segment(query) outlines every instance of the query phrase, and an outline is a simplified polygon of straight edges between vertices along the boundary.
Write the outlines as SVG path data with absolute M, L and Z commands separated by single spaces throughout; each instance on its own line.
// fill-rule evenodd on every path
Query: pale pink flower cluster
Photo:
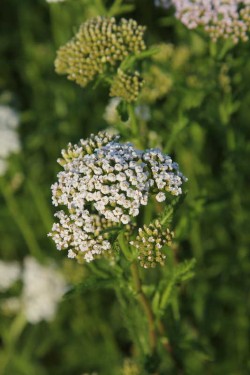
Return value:
M 216 41 L 221 38 L 226 39 L 231 38 L 235 44 L 241 40 L 244 41 L 248 41 L 248 32 L 250 28 L 250 0 L 172 0 L 172 5 L 175 7 L 176 11 L 175 15 L 184 25 L 190 29 L 194 29 L 200 26 L 209 34 L 213 41 Z M 166 3 L 167 8 L 170 3 Z

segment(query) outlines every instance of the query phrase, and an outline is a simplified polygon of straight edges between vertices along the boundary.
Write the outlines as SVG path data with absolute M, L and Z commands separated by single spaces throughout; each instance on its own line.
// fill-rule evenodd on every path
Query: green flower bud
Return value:
M 137 21 L 122 19 L 117 24 L 115 18 L 101 17 L 96 17 L 82 24 L 74 38 L 58 50 L 55 62 L 56 72 L 60 74 L 67 74 L 68 79 L 72 80 L 81 86 L 84 87 L 99 74 L 104 74 L 110 66 L 114 66 L 120 64 L 128 55 L 132 55 L 142 52 L 146 47 L 143 38 L 145 27 L 137 25 Z
M 143 228 L 140 228 L 136 237 L 135 241 L 131 241 L 130 244 L 135 247 L 138 251 L 138 257 L 140 264 L 143 268 L 154 268 L 157 264 L 164 265 L 166 256 L 163 250 L 162 250 L 164 246 L 170 247 L 172 243 L 172 239 L 174 235 L 168 228 L 164 229 L 158 219 L 151 224 L 147 225 L 149 226 L 144 225 Z
M 141 87 L 142 87 L 144 82 L 141 77 L 139 73 L 140 72 L 130 73 L 126 73 L 120 69 L 118 69 L 118 73 L 114 79 L 111 88 L 110 92 L 110 96 L 115 97 L 119 97 L 130 103 L 136 101 L 139 95 Z

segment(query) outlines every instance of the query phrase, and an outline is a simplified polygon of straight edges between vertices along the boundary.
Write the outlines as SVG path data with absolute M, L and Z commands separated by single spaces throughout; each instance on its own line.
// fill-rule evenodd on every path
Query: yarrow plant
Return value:
M 69 144 L 58 161 L 63 170 L 58 173 L 58 180 L 52 186 L 52 203 L 59 208 L 55 215 L 56 220 L 49 235 L 55 243 L 58 250 L 66 250 L 68 257 L 85 264 L 85 268 L 91 271 L 105 282 L 111 277 L 110 283 L 114 288 L 122 309 L 127 309 L 128 301 L 138 300 L 144 313 L 142 321 L 134 329 L 128 324 L 131 335 L 142 337 L 144 342 L 137 349 L 145 355 L 154 355 L 157 350 L 157 330 L 168 351 L 163 323 L 158 329 L 161 314 L 168 302 L 168 288 L 163 281 L 157 293 L 158 299 L 154 304 L 155 313 L 148 297 L 144 292 L 140 272 L 160 266 L 164 266 L 167 258 L 171 261 L 174 256 L 173 233 L 169 228 L 175 205 L 180 199 L 183 183 L 187 180 L 180 171 L 178 164 L 158 148 L 151 148 L 150 130 L 144 140 L 140 140 L 140 129 L 152 118 L 148 104 L 164 97 L 169 91 L 173 82 L 165 70 L 166 65 L 172 65 L 174 70 L 186 63 L 186 51 L 182 49 L 177 62 L 172 58 L 173 46 L 164 44 L 156 45 L 147 50 L 144 41 L 145 28 L 132 19 L 123 19 L 119 21 L 108 17 L 95 17 L 83 23 L 74 38 L 58 50 L 55 62 L 56 73 L 63 74 L 84 88 L 92 81 L 103 81 L 111 87 L 109 93 L 112 98 L 104 114 L 106 121 L 116 129 L 109 132 L 101 132 L 75 144 Z M 170 284 L 171 289 L 185 277 L 189 278 L 194 262 L 190 262 L 174 275 Z M 117 131 L 126 139 L 132 139 L 133 143 L 121 141 Z M 165 86 L 160 91 L 155 89 L 159 84 Z M 149 339 L 143 338 L 148 329 Z M 125 369 L 129 372 L 130 366 Z
M 146 47 L 143 39 L 145 27 L 138 25 L 136 21 L 132 20 L 121 19 L 118 24 L 114 18 L 102 17 L 96 17 L 83 23 L 73 39 L 58 50 L 55 62 L 56 72 L 60 74 L 66 74 L 69 79 L 84 87 L 90 82 L 97 78 L 102 78 L 111 84 L 110 96 L 119 96 L 130 102 L 136 100 L 138 96 L 140 87 L 142 86 L 142 80 L 138 72 L 127 72 L 122 68 L 121 64 L 129 58 L 140 54 Z
M 181 173 L 177 164 L 169 156 L 165 155 L 158 149 L 151 149 L 143 151 L 135 149 L 131 143 L 119 143 L 119 136 L 109 135 L 101 131 L 97 136 L 92 135 L 89 139 L 83 140 L 77 145 L 69 144 L 68 149 L 62 151 L 63 159 L 59 159 L 59 163 L 63 166 L 64 171 L 58 173 L 58 182 L 52 185 L 53 201 L 54 206 L 66 206 L 67 212 L 60 210 L 54 215 L 59 219 L 59 223 L 55 223 L 50 234 L 55 242 L 59 250 L 67 249 L 69 257 L 88 262 L 111 249 L 110 235 L 106 228 L 114 226 L 123 226 L 132 223 L 139 214 L 142 206 L 146 206 L 151 195 L 155 196 L 156 201 L 163 202 L 168 194 L 179 196 L 182 192 L 181 186 L 185 178 Z
M 224 39 L 232 39 L 234 43 L 238 43 L 241 39 L 244 42 L 248 40 L 248 34 L 250 27 L 250 0 L 172 0 L 170 4 L 169 0 L 161 4 L 167 8 L 171 5 L 175 6 L 176 11 L 175 15 L 184 25 L 190 29 L 194 29 L 200 26 L 209 34 L 213 41 L 216 41 L 221 38 Z

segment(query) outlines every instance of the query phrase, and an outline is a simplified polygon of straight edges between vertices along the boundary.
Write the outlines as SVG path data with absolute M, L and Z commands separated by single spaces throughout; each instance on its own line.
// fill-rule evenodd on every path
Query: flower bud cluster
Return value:
M 99 74 L 104 74 L 111 66 L 116 66 L 124 60 L 127 56 L 139 53 L 146 48 L 143 40 L 143 36 L 145 31 L 145 27 L 138 25 L 137 21 L 122 19 L 117 24 L 115 18 L 101 17 L 99 16 L 88 21 L 81 25 L 80 29 L 73 39 L 64 46 L 59 49 L 55 63 L 57 73 L 62 74 L 67 74 L 68 79 L 72 80 L 84 87 Z
M 141 89 L 144 83 L 138 71 L 131 73 L 125 73 L 122 69 L 118 69 L 117 74 L 114 79 L 110 90 L 110 96 L 113 97 L 118 97 L 123 99 L 129 103 L 136 101 L 139 95 Z
M 137 150 L 129 143 L 120 143 L 117 136 L 112 136 L 105 133 L 100 133 L 96 136 L 92 136 L 86 141 L 81 141 L 79 145 L 69 145 L 69 149 L 63 152 L 63 159 L 58 160 L 65 170 L 58 173 L 58 181 L 52 187 L 53 202 L 55 206 L 62 205 L 67 207 L 68 213 L 61 211 L 57 212 L 55 216 L 59 219 L 59 223 L 54 224 L 50 235 L 56 243 L 58 249 L 69 249 L 68 256 L 81 261 L 91 261 L 104 252 L 109 252 L 111 248 L 107 228 L 129 224 L 139 214 L 140 206 L 148 204 L 149 194 L 155 194 L 158 201 L 163 201 L 167 193 L 178 195 L 182 193 L 181 186 L 185 177 L 179 172 L 177 164 L 173 162 L 169 156 L 162 154 L 160 150 L 154 149 L 143 151 Z
M 205 31 L 209 34 L 213 41 L 216 41 L 221 38 L 225 39 L 232 38 L 234 43 L 238 43 L 239 40 L 246 41 L 248 40 L 248 33 L 250 26 L 250 0 L 201 0 L 172 0 L 172 4 L 176 9 L 176 16 L 184 25 L 190 29 L 194 29 L 200 26 L 204 27 Z
M 138 234 L 135 240 L 130 242 L 131 245 L 135 247 L 138 251 L 138 257 L 140 264 L 143 268 L 154 268 L 157 264 L 157 263 L 163 266 L 165 261 L 166 255 L 162 250 L 164 246 L 171 246 L 173 236 L 173 232 L 170 232 L 169 229 L 164 229 L 161 224 L 157 219 L 156 221 L 148 226 L 144 225 L 143 228 L 139 228 Z
M 132 359 L 128 358 L 127 357 L 124 361 L 121 375 L 140 375 L 140 370 L 137 364 Z

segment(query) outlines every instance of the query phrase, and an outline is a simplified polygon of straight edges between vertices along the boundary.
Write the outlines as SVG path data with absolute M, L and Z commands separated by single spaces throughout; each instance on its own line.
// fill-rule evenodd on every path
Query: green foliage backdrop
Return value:
M 62 149 L 70 142 L 74 143 L 110 126 L 104 119 L 105 109 L 110 101 L 108 87 L 100 85 L 81 88 L 54 72 L 54 62 L 57 49 L 73 36 L 81 23 L 91 17 L 105 14 L 110 8 L 115 16 L 136 19 L 139 24 L 146 25 L 146 45 L 167 43 L 172 51 L 167 63 L 154 63 L 160 68 L 162 76 L 151 83 L 156 85 L 157 97 L 142 96 L 138 103 L 150 109 L 150 118 L 141 120 L 141 140 L 149 139 L 152 145 L 159 146 L 179 163 L 181 170 L 187 178 L 184 201 L 176 207 L 172 225 L 175 230 L 175 254 L 169 256 L 160 276 L 153 270 L 143 271 L 148 295 L 153 296 L 150 290 L 151 282 L 158 283 L 162 289 L 168 287 L 162 318 L 174 353 L 174 359 L 164 353 L 165 362 L 162 366 L 161 374 L 246 375 L 250 373 L 249 340 L 250 287 L 249 222 L 250 197 L 249 193 L 250 127 L 250 64 L 249 41 L 232 47 L 219 40 L 215 45 L 205 36 L 195 31 L 188 30 L 174 18 L 172 12 L 154 6 L 153 1 L 122 1 L 117 8 L 112 8 L 114 1 L 69 0 L 58 4 L 49 4 L 44 0 L 2 0 L 0 19 L 0 101 L 17 109 L 20 115 L 21 152 L 11 157 L 7 173 L 1 179 L 0 205 L 1 259 L 5 261 L 23 260 L 29 254 L 42 261 L 53 260 L 64 273 L 72 288 L 63 299 L 52 322 L 22 325 L 17 316 L 11 316 L 0 310 L 0 375 L 76 375 L 97 373 L 103 375 L 138 374 L 131 369 L 125 369 L 124 360 L 133 357 L 132 335 L 142 313 L 131 299 L 129 289 L 125 298 L 114 293 L 112 286 L 117 280 L 101 278 L 95 265 L 88 267 L 79 265 L 56 250 L 54 244 L 47 236 L 53 221 L 50 187 L 59 171 L 56 161 Z M 152 79 L 152 57 L 143 61 L 144 80 Z M 173 269 L 174 257 L 179 261 L 187 260 Z M 162 82 L 169 82 L 169 89 L 162 92 Z M 190 262 L 194 257 L 196 261 L 195 267 Z M 152 301 L 157 305 L 157 295 Z

